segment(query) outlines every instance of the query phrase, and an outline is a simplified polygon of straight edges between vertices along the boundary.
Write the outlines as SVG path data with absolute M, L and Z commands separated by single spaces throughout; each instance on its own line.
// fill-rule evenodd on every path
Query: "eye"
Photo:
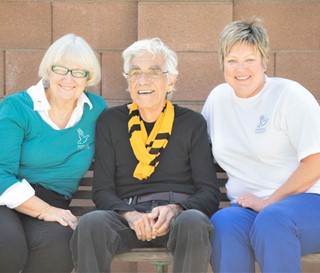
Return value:
M 149 75 L 153 77 L 157 77 L 161 75 L 162 73 L 163 72 L 159 69 L 151 69 L 146 73 Z
M 78 78 L 86 77 L 88 74 L 88 72 L 83 70 L 72 70 L 72 75 L 75 77 L 80 77 Z
M 66 75 L 68 73 L 68 69 L 64 67 L 60 66 L 52 66 L 52 71 L 60 75 Z
M 231 60 L 227 60 L 227 63 L 231 64 L 235 64 L 236 62 L 236 60 L 230 59 Z
M 136 77 L 140 76 L 142 72 L 140 71 L 142 70 L 131 70 L 131 72 L 130 70 L 128 74 L 129 76 L 130 77 Z

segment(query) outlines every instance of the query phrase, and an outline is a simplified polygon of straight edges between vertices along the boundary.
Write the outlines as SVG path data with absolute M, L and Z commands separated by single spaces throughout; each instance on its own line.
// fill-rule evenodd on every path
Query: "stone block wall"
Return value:
M 30 0 L 0 0 L 0 99 L 10 94 L 26 88 L 36 83 L 39 79 L 37 74 L 40 61 L 45 51 L 54 40 L 67 33 L 72 32 L 85 38 L 97 52 L 102 68 L 102 82 L 97 86 L 90 89 L 104 97 L 109 105 L 117 105 L 130 99 L 126 90 L 126 82 L 122 75 L 122 65 L 121 52 L 135 40 L 148 37 L 159 37 L 178 53 L 180 74 L 177 84 L 177 91 L 173 98 L 174 101 L 199 111 L 210 90 L 216 85 L 224 81 L 217 59 L 216 44 L 219 33 L 226 24 L 233 20 L 255 16 L 262 17 L 271 39 L 272 54 L 268 69 L 268 75 L 273 76 L 285 77 L 298 81 L 306 87 L 320 100 L 320 1 L 316 0 L 233 0 L 182 1 L 128 0 L 111 1 L 107 0 Z
M 194 0 L 173 1 L 165 0 L 55 0 L 0 0 L 0 100 L 5 96 L 27 88 L 38 81 L 38 67 L 45 51 L 51 43 L 64 34 L 72 32 L 85 38 L 97 52 L 102 68 L 102 80 L 98 86 L 89 89 L 104 97 L 110 106 L 124 103 L 130 99 L 126 90 L 126 82 L 122 75 L 122 63 L 121 54 L 124 49 L 136 40 L 149 37 L 159 37 L 174 50 L 178 53 L 180 74 L 177 84 L 177 90 L 172 101 L 199 111 L 205 99 L 214 86 L 224 81 L 217 59 L 217 39 L 220 32 L 226 24 L 233 20 L 258 16 L 262 18 L 270 36 L 272 53 L 268 69 L 268 76 L 286 77 L 298 81 L 307 88 L 320 100 L 320 0 Z M 147 265 L 115 264 L 112 272 L 153 272 L 154 268 Z M 304 272 L 315 272 L 314 267 L 309 269 L 305 268 Z

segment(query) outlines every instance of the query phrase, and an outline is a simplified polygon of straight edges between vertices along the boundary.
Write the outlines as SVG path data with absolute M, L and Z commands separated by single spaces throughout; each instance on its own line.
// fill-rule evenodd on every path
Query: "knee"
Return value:
M 287 227 L 291 226 L 292 222 L 290 219 L 290 215 L 291 213 L 290 209 L 284 207 L 280 205 L 274 204 L 276 205 L 271 205 L 262 210 L 257 216 L 256 220 L 254 224 L 253 228 L 256 229 L 264 231 L 270 229 L 270 228 Z
M 90 236 L 90 237 L 95 234 L 100 234 L 101 232 L 106 233 L 110 232 L 114 229 L 112 229 L 112 223 L 117 220 L 114 220 L 118 217 L 116 212 L 110 211 L 106 211 L 98 210 L 86 214 L 80 217 L 78 225 L 75 231 L 76 234 L 83 236 Z
M 179 214 L 174 223 L 175 228 L 177 228 L 183 230 L 184 232 L 189 231 L 194 232 L 192 233 L 207 232 L 212 233 L 213 231 L 213 227 L 209 219 L 205 214 L 198 210 L 193 209 L 189 209 L 189 210 L 184 211 Z
M 188 224 L 198 224 L 202 222 L 209 222 L 209 220 L 207 216 L 205 214 L 198 210 L 194 209 L 190 209 L 181 212 L 176 219 L 175 222 L 183 224 L 183 225 Z
M 270 238 L 275 238 L 276 236 L 281 234 L 281 231 L 287 233 L 295 230 L 294 226 L 294 222 L 290 216 L 291 212 L 290 209 L 274 204 L 276 205 L 271 205 L 262 210 L 257 216 L 251 230 L 250 235 L 252 239 L 257 237 L 262 238 L 266 238 L 267 241 L 269 237 Z
M 93 211 L 84 215 L 80 217 L 77 229 L 89 230 L 93 230 L 98 227 L 105 222 L 104 218 L 105 220 L 104 214 L 105 216 L 105 211 L 96 210 L 98 211 Z
M 211 217 L 211 221 L 216 231 L 228 233 L 232 232 L 233 229 L 238 225 L 239 221 L 238 220 L 240 216 L 241 218 L 241 208 L 235 208 L 229 207 L 231 208 L 225 208 L 218 211 Z

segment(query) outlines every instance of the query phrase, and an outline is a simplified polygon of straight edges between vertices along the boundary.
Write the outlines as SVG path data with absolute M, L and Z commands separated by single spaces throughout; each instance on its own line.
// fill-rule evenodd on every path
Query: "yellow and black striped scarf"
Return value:
M 166 104 L 156 122 L 149 136 L 148 135 L 143 121 L 140 116 L 137 104 L 133 102 L 130 108 L 129 117 L 128 128 L 130 136 L 130 140 L 131 146 L 136 157 L 139 162 L 136 167 L 133 176 L 140 180 L 150 177 L 159 163 L 159 157 L 161 152 L 166 146 L 171 135 L 174 118 L 174 108 L 170 101 L 167 101 Z

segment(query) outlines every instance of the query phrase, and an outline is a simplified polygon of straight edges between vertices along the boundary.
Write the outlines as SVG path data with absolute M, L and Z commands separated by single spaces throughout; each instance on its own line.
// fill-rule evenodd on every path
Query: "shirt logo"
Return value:
M 255 130 L 255 134 L 260 134 L 265 133 L 269 119 L 267 118 L 263 115 L 261 115 L 259 119 L 259 123 L 256 128 Z
M 85 135 L 82 129 L 78 128 L 77 130 L 78 134 L 78 138 L 79 138 L 77 142 L 78 146 L 78 150 L 89 149 L 89 144 L 86 144 L 86 143 L 88 140 L 90 136 L 91 135 Z

